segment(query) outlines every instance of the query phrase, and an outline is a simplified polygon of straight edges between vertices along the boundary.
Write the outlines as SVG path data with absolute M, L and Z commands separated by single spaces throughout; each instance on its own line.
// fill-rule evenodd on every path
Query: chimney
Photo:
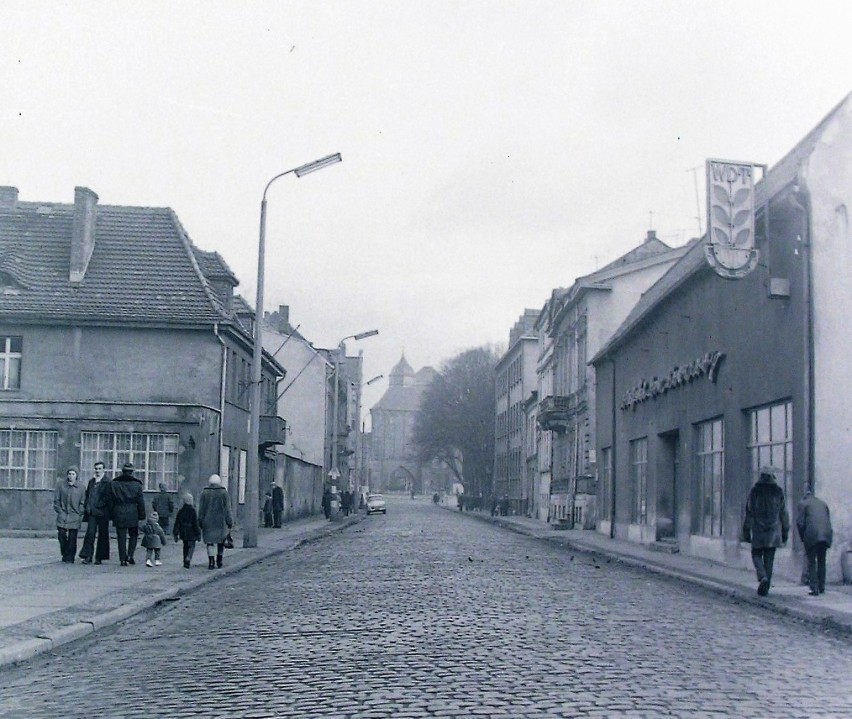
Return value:
M 650 228 L 647 232 L 647 236 L 645 240 L 645 244 L 646 243 L 657 240 L 656 231 L 651 229 Z
M 72 236 L 70 272 L 69 280 L 71 284 L 77 285 L 82 282 L 94 249 L 95 239 L 95 228 L 96 206 L 99 197 L 90 189 L 77 186 L 75 190 L 75 197 Z
M 279 305 L 278 314 L 278 332 L 285 333 L 289 331 L 289 305 Z
M 18 188 L 11 186 L 0 186 L 0 208 L 14 209 L 16 207 L 18 198 Z

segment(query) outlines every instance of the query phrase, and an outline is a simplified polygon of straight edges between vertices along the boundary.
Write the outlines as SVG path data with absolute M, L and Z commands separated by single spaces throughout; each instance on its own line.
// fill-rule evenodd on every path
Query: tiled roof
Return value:
M 74 206 L 70 204 L 19 202 L 13 207 L 0 207 L 0 272 L 9 278 L 17 292 L 0 294 L 0 317 L 24 320 L 132 322 L 163 324 L 189 324 L 225 322 L 231 319 L 212 291 L 201 268 L 212 268 L 217 258 L 228 274 L 233 275 L 217 254 L 195 249 L 172 209 L 96 205 L 94 249 L 82 283 L 74 287 L 69 281 L 72 229 Z

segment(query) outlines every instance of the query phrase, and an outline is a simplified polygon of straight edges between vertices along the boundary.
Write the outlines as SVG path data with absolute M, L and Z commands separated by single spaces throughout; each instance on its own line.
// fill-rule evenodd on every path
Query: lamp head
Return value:
M 341 162 L 342 158 L 340 153 L 335 153 L 337 154 L 330 155 L 306 164 L 294 169 L 294 174 L 300 178 L 303 176 L 319 170 L 331 165 Z
M 353 336 L 353 340 L 358 340 L 362 339 L 379 334 L 379 330 L 376 329 L 360 333 Z

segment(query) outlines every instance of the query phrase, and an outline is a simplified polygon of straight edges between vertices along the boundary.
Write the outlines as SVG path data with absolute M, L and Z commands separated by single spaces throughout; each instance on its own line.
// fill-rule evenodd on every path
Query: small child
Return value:
M 165 544 L 166 538 L 164 531 L 159 522 L 159 516 L 157 512 L 153 510 L 148 514 L 147 520 L 142 529 L 144 535 L 141 542 L 142 546 L 146 549 L 146 567 L 160 566 L 162 563 L 160 559 L 161 549 Z M 152 564 L 152 555 L 154 559 Z
M 264 524 L 265 529 L 273 527 L 273 520 L 272 497 L 271 492 L 267 492 L 265 496 L 265 501 L 263 506 Z
M 183 505 L 176 515 L 173 532 L 174 541 L 183 540 L 183 567 L 189 570 L 196 543 L 201 540 L 201 530 L 196 511 L 193 505 L 193 497 L 189 492 L 183 495 Z

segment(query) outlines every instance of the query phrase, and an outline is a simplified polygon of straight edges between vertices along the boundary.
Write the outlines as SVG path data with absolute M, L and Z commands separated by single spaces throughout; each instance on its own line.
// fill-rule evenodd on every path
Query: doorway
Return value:
M 675 431 L 659 434 L 659 453 L 657 465 L 656 500 L 656 541 L 669 538 L 677 538 L 677 496 L 679 465 L 679 432 Z

